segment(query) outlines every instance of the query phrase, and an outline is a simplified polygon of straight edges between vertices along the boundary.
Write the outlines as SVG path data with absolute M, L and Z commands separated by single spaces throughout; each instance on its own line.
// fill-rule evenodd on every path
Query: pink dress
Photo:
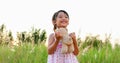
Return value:
M 61 51 L 62 43 L 60 41 L 55 52 L 53 53 L 55 54 L 48 55 L 48 59 L 47 63 L 78 63 L 78 61 L 76 57 L 73 53 L 62 54 Z

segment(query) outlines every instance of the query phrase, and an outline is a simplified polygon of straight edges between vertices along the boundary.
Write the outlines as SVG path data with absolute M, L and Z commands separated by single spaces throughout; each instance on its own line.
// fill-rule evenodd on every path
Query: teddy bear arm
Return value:
M 61 52 L 63 53 L 67 53 L 68 49 L 68 46 L 64 44 L 62 44 L 62 47 Z
M 70 49 L 67 51 L 72 52 L 74 51 L 74 45 L 70 45 L 68 49 Z
M 63 43 L 67 45 L 71 45 L 73 42 L 67 38 L 65 39 L 63 39 Z

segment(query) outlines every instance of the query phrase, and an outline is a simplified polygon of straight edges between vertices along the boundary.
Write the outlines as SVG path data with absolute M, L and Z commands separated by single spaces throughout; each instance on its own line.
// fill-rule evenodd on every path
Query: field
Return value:
M 0 27 L 0 63 L 47 63 L 47 55 L 48 57 L 47 51 L 47 47 L 43 44 L 45 44 L 47 38 L 46 36 L 46 32 L 45 30 L 41 31 L 40 29 L 35 29 L 34 26 L 30 32 L 22 31 L 24 32 L 17 32 L 17 41 L 13 38 L 12 33 L 11 31 L 7 31 L 6 33 L 6 29 L 4 25 L 3 25 L 1 26 Z M 110 39 L 111 38 L 108 34 L 103 42 L 100 38 L 99 40 L 99 35 L 95 35 L 97 36 L 86 36 L 85 40 L 83 42 L 79 36 L 77 39 L 77 41 L 80 53 L 79 51 L 79 55 L 78 53 L 77 58 L 79 62 L 80 63 L 119 63 L 120 61 L 120 45 L 118 44 L 116 44 L 114 48 L 113 48 L 111 44 Z M 14 44 L 15 43 L 17 44 Z
M 47 63 L 47 54 L 48 56 L 47 52 L 47 48 L 42 44 L 36 45 L 33 46 L 32 44 L 25 43 L 27 44 L 24 44 L 20 46 L 16 46 L 13 48 L 8 47 L 10 46 L 0 46 L 0 63 Z M 82 63 L 119 63 L 120 61 L 120 46 L 116 45 L 116 46 L 113 50 L 112 48 L 108 46 L 104 46 L 104 47 L 98 50 L 95 48 L 90 48 L 88 51 L 84 52 L 84 50 L 80 50 L 79 55 L 77 57 L 79 62 Z
M 46 63 L 47 59 L 47 50 L 45 46 L 43 45 L 36 45 L 32 46 L 32 44 L 27 44 L 29 43 L 25 44 L 21 45 L 23 46 L 19 46 L 12 48 L 11 48 L 7 46 L 0 46 L 0 63 Z

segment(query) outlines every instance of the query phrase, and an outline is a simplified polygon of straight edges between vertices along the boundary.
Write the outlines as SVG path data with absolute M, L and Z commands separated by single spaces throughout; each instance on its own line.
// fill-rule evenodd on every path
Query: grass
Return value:
M 90 49 L 86 52 L 84 53 L 80 52 L 82 53 L 78 56 L 80 62 L 83 63 L 119 63 L 120 61 L 120 47 L 118 46 L 117 45 L 114 49 L 108 46 L 104 46 L 104 47 L 98 50 L 99 49 L 93 48 Z
M 32 44 L 26 43 L 28 44 L 24 44 L 21 46 L 17 46 L 13 48 L 11 48 L 7 46 L 3 45 L 5 46 L 0 46 L 0 63 L 47 63 L 47 55 L 48 57 L 47 53 L 47 49 L 43 44 L 35 45 L 33 46 Z M 105 46 L 98 50 L 98 49 L 91 47 L 93 48 L 91 48 L 87 51 L 83 53 L 83 50 L 80 50 L 80 52 L 78 56 L 77 57 L 78 61 L 81 63 L 119 63 L 120 61 L 120 47 L 118 44 L 114 49 L 108 46 Z
M 16 47 L 15 47 L 12 49 L 8 47 L 4 46 L 0 46 L 0 63 L 47 63 L 47 58 L 46 60 L 47 56 L 47 50 L 45 46 L 41 44 L 42 45 L 37 45 L 33 46 L 30 44 L 23 44 L 22 46 Z

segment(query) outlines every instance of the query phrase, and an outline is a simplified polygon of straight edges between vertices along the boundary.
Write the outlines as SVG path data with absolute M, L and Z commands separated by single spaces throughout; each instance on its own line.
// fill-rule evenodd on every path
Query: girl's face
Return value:
M 56 18 L 56 24 L 59 29 L 61 27 L 66 28 L 69 23 L 69 19 L 67 15 L 63 12 L 59 12 L 57 17 Z

